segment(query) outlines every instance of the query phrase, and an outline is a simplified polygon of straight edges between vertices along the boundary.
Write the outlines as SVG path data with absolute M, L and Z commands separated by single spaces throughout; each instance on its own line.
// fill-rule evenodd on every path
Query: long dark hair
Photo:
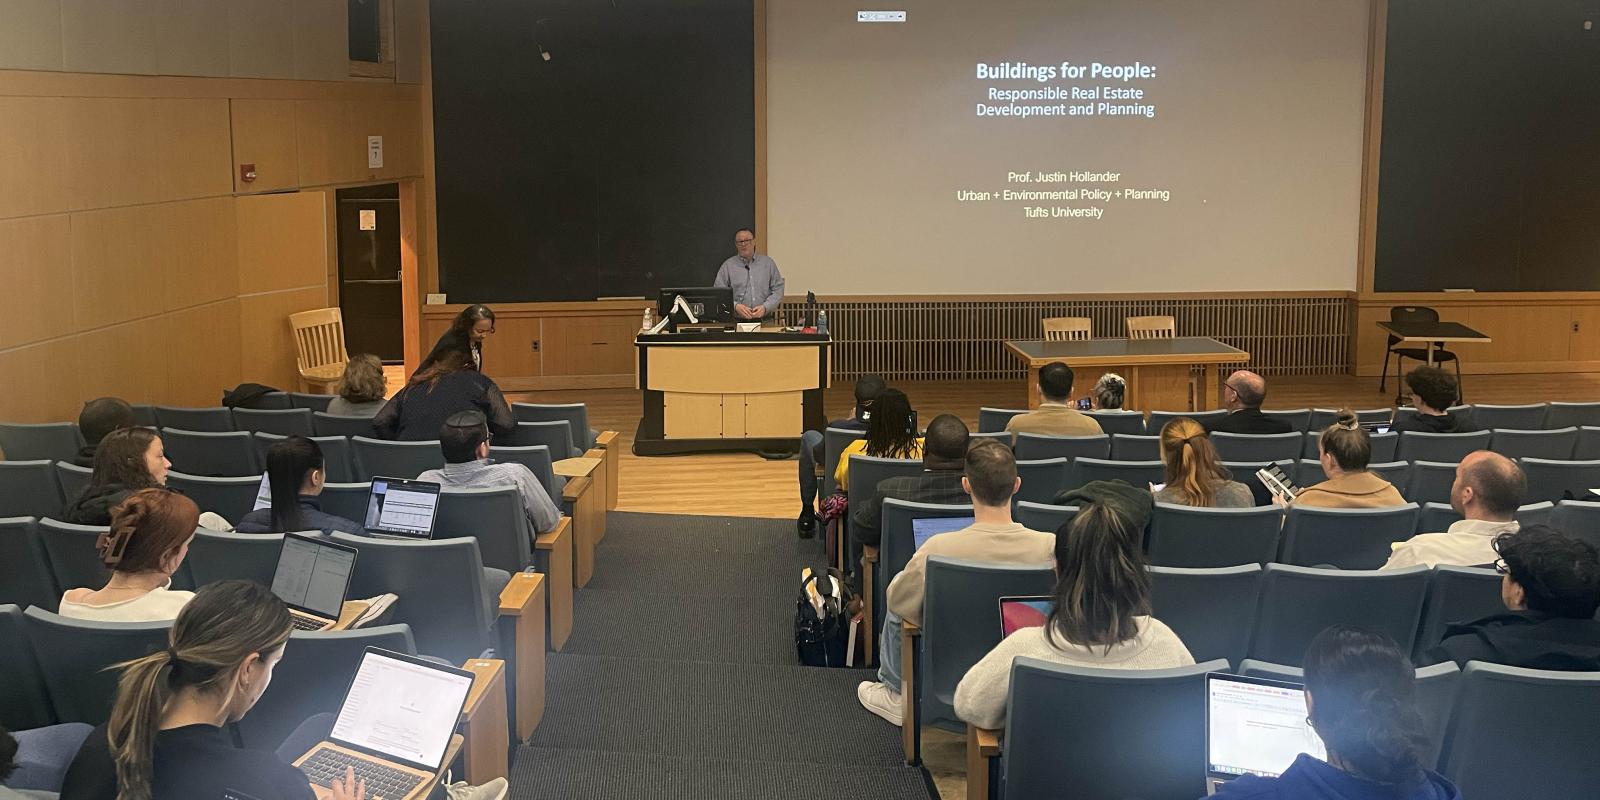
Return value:
M 872 416 L 867 422 L 865 454 L 870 456 L 890 458 L 916 458 L 918 454 L 914 416 L 907 396 L 900 390 L 889 388 L 883 390 L 872 403 Z
M 425 365 L 421 367 L 409 378 L 408 387 L 426 384 L 430 389 L 446 376 L 470 368 L 473 363 L 470 342 L 464 338 L 457 341 L 453 340 L 447 343 L 441 340 L 442 349 L 436 351 Z
M 1057 578 L 1054 605 L 1044 632 L 1053 645 L 1058 634 L 1069 643 L 1083 647 L 1102 646 L 1108 651 L 1114 645 L 1133 638 L 1139 633 L 1135 617 L 1151 614 L 1149 577 L 1138 531 L 1129 520 L 1106 504 L 1086 505 L 1072 520 L 1062 526 L 1056 534 L 1055 554 Z
M 1423 780 L 1423 755 L 1430 745 L 1426 726 L 1417 705 L 1414 668 L 1404 652 L 1388 637 L 1358 628 L 1340 625 L 1325 629 L 1310 644 L 1304 658 L 1305 685 L 1312 699 L 1311 722 L 1330 754 L 1335 755 L 1358 777 L 1384 784 L 1413 784 Z
M 161 725 L 163 709 L 179 690 L 192 687 L 205 691 L 219 691 L 249 655 L 270 653 L 287 642 L 293 624 L 286 605 L 268 589 L 254 581 L 226 580 L 203 586 L 181 611 L 169 631 L 169 648 L 115 666 L 121 670 L 116 698 L 105 733 L 117 773 L 118 800 L 150 800 L 153 795 L 152 757 L 155 737 Z
M 468 306 L 458 313 L 451 323 L 450 332 L 459 334 L 470 342 L 470 334 L 472 329 L 479 320 L 486 320 L 493 324 L 496 320 L 495 314 L 488 306 L 481 304 L 474 304 Z
M 112 486 L 119 486 L 124 489 L 135 490 L 155 487 L 159 485 L 147 469 L 145 457 L 151 446 L 159 437 L 154 429 L 142 427 L 117 429 L 106 435 L 96 449 L 93 470 L 87 491 L 88 496 L 103 494 Z
M 311 471 L 325 468 L 324 456 L 317 442 L 302 436 L 292 435 L 270 445 L 266 455 L 267 473 L 271 491 L 271 529 L 276 533 L 302 530 L 302 517 L 299 499 L 299 491 Z

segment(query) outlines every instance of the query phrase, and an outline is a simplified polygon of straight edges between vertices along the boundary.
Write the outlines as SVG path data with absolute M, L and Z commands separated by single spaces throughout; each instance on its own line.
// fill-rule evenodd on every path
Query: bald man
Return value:
M 1474 566 L 1492 565 L 1498 556 L 1492 544 L 1496 536 L 1520 529 L 1514 517 L 1526 494 L 1526 479 L 1519 465 L 1504 456 L 1487 451 L 1474 451 L 1458 464 L 1450 495 L 1450 506 L 1465 518 L 1451 525 L 1446 532 L 1422 534 L 1392 545 L 1393 553 L 1382 569 L 1394 569 L 1416 565 L 1432 567 L 1437 565 Z
M 1230 413 L 1225 417 L 1205 422 L 1207 432 L 1220 432 L 1240 434 L 1278 434 L 1291 432 L 1294 428 L 1286 421 L 1265 416 L 1260 410 L 1266 395 L 1266 382 L 1261 376 L 1253 372 L 1241 370 L 1235 372 L 1224 382 L 1223 391 L 1225 404 Z

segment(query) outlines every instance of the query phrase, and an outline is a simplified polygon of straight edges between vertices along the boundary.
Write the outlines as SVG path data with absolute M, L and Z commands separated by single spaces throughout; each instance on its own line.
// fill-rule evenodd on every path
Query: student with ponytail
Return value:
M 1244 484 L 1233 480 L 1230 472 L 1219 463 L 1216 451 L 1203 427 L 1192 418 L 1180 417 L 1165 424 L 1160 434 L 1160 453 L 1165 469 L 1165 486 L 1153 496 L 1157 502 L 1189 506 L 1231 508 L 1250 507 L 1255 504 L 1251 490 Z
M 1279 778 L 1244 776 L 1223 785 L 1213 797 L 1243 800 L 1251 798 L 1293 800 L 1460 800 L 1460 792 L 1447 780 L 1426 768 L 1425 759 L 1430 747 L 1426 727 L 1417 703 L 1413 665 L 1390 638 L 1349 626 L 1334 626 L 1323 631 L 1310 643 L 1304 659 L 1306 701 L 1310 723 L 1328 751 L 1325 762 L 1303 753 Z
M 242 533 L 280 533 L 318 530 L 326 535 L 338 531 L 360 535 L 365 533 L 362 526 L 353 521 L 321 511 L 319 498 L 326 481 L 325 459 L 319 445 L 311 439 L 300 436 L 290 436 L 271 445 L 266 456 L 268 481 L 270 485 L 272 502 L 269 508 L 253 510 L 242 518 L 235 529 Z
M 195 503 L 187 497 L 165 489 L 151 488 L 132 493 L 112 510 L 109 530 L 99 536 L 96 546 L 112 576 L 101 589 L 74 588 L 65 592 L 59 604 L 59 614 L 70 618 L 115 622 L 171 621 L 194 596 L 193 592 L 170 589 L 171 578 L 184 561 L 198 524 L 199 511 Z

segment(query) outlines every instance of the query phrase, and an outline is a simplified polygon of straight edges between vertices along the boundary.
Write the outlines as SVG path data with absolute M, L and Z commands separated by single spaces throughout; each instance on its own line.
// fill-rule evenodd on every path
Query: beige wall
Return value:
M 334 254 L 331 220 L 334 187 L 384 181 L 421 181 L 423 117 L 419 86 L 386 81 L 346 80 L 344 3 L 337 0 L 118 0 L 0 0 L 0 315 L 0 420 L 33 421 L 74 418 L 84 399 L 113 393 L 134 402 L 215 404 L 222 390 L 247 379 L 293 389 L 296 375 L 287 314 L 330 304 Z M 397 53 L 418 57 L 421 28 L 414 22 L 421 0 L 397 0 Z M 366 136 L 384 135 L 385 167 L 367 168 Z M 255 163 L 258 181 L 241 182 L 238 166 Z M 415 80 L 419 69 L 400 62 L 396 73 Z

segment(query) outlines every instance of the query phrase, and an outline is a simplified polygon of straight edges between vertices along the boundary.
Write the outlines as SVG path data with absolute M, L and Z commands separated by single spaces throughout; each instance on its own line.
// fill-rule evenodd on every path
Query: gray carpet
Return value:
M 791 626 L 800 568 L 822 564 L 820 543 L 796 538 L 792 521 L 700 517 L 612 512 L 592 582 L 575 596 L 575 630 L 563 653 L 548 656 L 546 712 L 539 729 L 519 751 L 511 779 L 512 797 L 803 799 L 838 796 L 931 800 L 925 773 L 903 765 L 897 730 L 858 707 L 853 689 L 869 672 L 796 666 Z

